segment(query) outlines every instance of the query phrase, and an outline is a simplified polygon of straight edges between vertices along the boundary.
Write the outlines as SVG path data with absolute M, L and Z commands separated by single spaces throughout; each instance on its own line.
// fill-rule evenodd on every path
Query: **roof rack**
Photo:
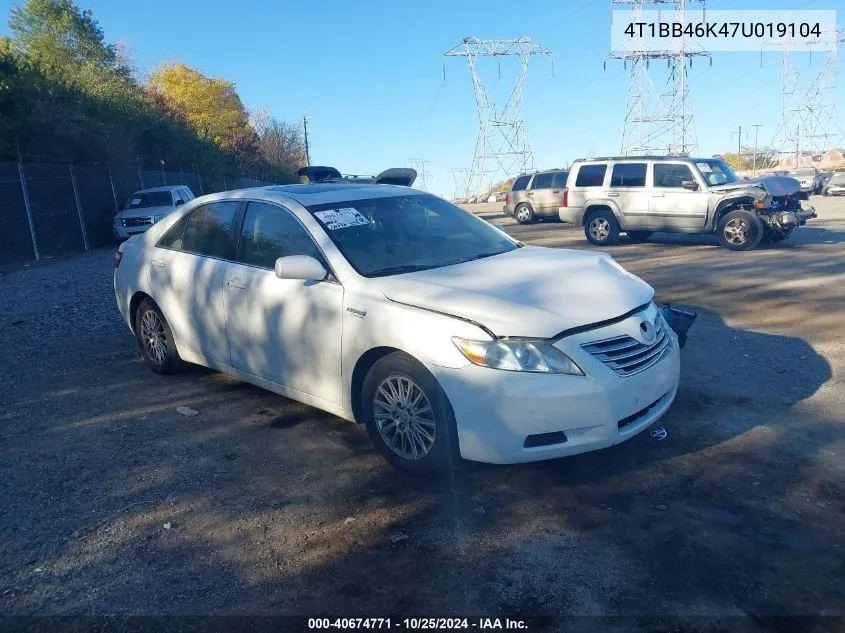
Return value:
M 596 161 L 619 160 L 669 160 L 690 159 L 690 156 L 653 155 L 628 155 L 624 156 L 614 156 L 594 157 L 590 157 L 575 159 L 578 161 Z

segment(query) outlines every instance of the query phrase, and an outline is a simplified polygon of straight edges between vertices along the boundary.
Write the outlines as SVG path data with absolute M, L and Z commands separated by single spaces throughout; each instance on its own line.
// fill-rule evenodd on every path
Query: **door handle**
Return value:
M 652 194 L 652 198 L 661 198 L 665 197 L 665 194 L 660 193 L 658 194 Z
M 230 279 L 226 280 L 226 284 L 231 288 L 236 289 L 245 289 L 246 287 L 245 283 L 239 279 Z
M 529 196 L 533 196 L 534 194 L 534 193 L 532 190 L 531 192 L 527 192 L 528 197 Z
M 562 191 L 559 189 L 555 189 L 551 192 L 554 193 L 559 193 Z
M 153 259 L 155 260 L 151 260 L 151 265 L 155 268 L 159 268 L 161 269 L 166 268 L 166 264 L 162 261 Z
M 608 197 L 619 197 L 619 193 L 615 192 L 610 192 L 606 195 L 608 195 Z

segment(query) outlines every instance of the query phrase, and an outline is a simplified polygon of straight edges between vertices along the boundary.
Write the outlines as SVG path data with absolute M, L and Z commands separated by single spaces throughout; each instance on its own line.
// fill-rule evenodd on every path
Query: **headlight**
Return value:
M 477 341 L 455 337 L 451 339 L 460 352 L 473 364 L 489 368 L 512 371 L 577 375 L 584 375 L 583 371 L 566 355 L 544 341 L 523 339 L 503 339 L 492 341 Z

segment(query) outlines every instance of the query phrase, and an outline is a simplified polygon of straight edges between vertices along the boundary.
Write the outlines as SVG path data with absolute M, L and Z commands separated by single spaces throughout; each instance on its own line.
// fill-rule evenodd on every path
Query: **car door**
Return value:
M 306 281 L 277 278 L 274 271 L 275 262 L 280 256 L 307 255 L 317 258 L 329 270 L 325 258 L 305 228 L 292 212 L 281 206 L 265 202 L 248 202 L 245 208 L 234 260 L 226 265 L 224 287 L 228 338 L 233 368 L 336 404 L 341 403 L 341 351 L 343 288 L 331 275 L 325 281 Z
M 653 163 L 653 183 L 649 204 L 649 227 L 654 228 L 687 229 L 698 229 L 704 226 L 707 215 L 708 194 L 699 175 L 692 170 L 688 163 L 661 161 Z M 696 189 L 685 188 L 685 183 Z
M 536 215 L 542 216 L 557 215 L 558 208 L 560 205 L 560 198 L 561 190 L 557 190 L 557 194 L 554 193 L 554 172 L 541 173 L 536 174 L 531 184 L 528 194 L 529 199 Z
M 624 220 L 625 228 L 634 228 L 647 227 L 649 223 L 649 193 L 646 189 L 647 163 L 643 162 L 622 162 L 613 164 L 607 196 L 615 202 Z
M 175 225 L 159 240 L 149 262 L 150 286 L 156 302 L 162 310 L 172 329 L 180 347 L 217 363 L 230 364 L 223 293 L 223 280 L 227 260 L 231 255 L 235 221 L 240 201 L 216 201 L 197 207 Z

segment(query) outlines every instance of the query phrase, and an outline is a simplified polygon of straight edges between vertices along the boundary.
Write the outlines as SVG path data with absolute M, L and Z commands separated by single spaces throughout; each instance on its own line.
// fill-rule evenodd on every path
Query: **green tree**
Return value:
M 297 124 L 280 120 L 274 117 L 263 107 L 252 113 L 250 121 L 258 136 L 258 148 L 270 165 L 286 173 L 291 174 L 298 168 L 307 165 L 302 128 Z
M 130 79 L 130 72 L 116 46 L 105 42 L 104 35 L 90 10 L 81 10 L 70 0 L 28 0 L 24 5 L 12 8 L 9 26 L 14 38 L 16 47 L 41 68 L 47 77 L 70 83 L 83 79 L 90 79 L 91 75 L 113 74 L 125 80 Z
M 254 131 L 249 124 L 247 114 L 232 82 L 221 78 L 207 77 L 198 70 L 181 63 L 177 64 L 164 65 L 151 76 L 151 86 L 175 107 L 183 110 L 188 121 L 201 137 L 210 139 L 223 149 L 232 149 L 236 143 L 242 144 L 243 137 L 253 137 Z

